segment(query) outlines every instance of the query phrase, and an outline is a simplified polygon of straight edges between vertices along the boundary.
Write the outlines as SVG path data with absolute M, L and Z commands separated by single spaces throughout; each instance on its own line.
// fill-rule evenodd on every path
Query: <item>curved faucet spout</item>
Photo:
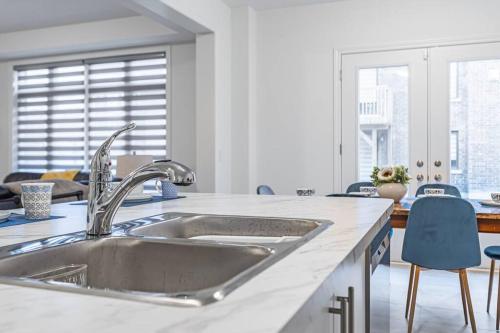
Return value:
M 110 189 L 111 180 L 112 178 L 110 168 L 110 146 L 116 137 L 123 133 L 131 130 L 135 128 L 135 124 L 131 123 L 116 132 L 101 145 L 92 159 L 90 177 L 87 216 L 87 234 L 95 236 L 111 234 L 112 222 L 117 211 L 128 194 L 138 185 L 155 178 L 167 178 L 175 184 L 183 186 L 194 184 L 196 180 L 194 171 L 180 163 L 169 160 L 160 160 L 140 167 L 124 178 L 120 184 L 113 190 Z
M 159 178 L 167 178 L 177 185 L 186 186 L 194 183 L 196 179 L 195 173 L 187 167 L 179 163 L 168 160 L 160 160 L 143 166 L 137 169 L 127 176 L 121 182 L 114 190 L 105 192 L 101 197 L 97 199 L 95 216 L 93 220 L 93 224 L 88 226 L 88 233 L 91 235 L 103 235 L 110 234 L 112 229 L 112 223 L 117 211 L 124 200 L 136 186 L 152 179 Z

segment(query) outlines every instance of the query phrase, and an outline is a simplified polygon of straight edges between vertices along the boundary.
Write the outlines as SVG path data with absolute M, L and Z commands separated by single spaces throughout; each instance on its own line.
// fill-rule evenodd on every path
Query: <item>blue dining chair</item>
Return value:
M 416 192 L 416 196 L 422 195 L 425 194 L 424 190 L 428 188 L 437 189 L 444 189 L 444 193 L 448 195 L 452 195 L 456 197 L 461 198 L 462 197 L 460 192 L 458 188 L 452 185 L 447 184 L 435 183 L 433 184 L 426 184 L 422 185 L 418 188 Z
M 415 201 L 410 210 L 403 244 L 402 259 L 412 264 L 410 272 L 406 312 L 405 317 L 408 318 L 408 308 L 410 304 L 410 310 L 408 326 L 408 333 L 412 331 L 420 271 L 424 269 L 448 270 L 459 274 L 464 315 L 466 326 L 468 322 L 467 315 L 469 315 L 473 333 L 477 331 L 470 294 L 466 269 L 472 267 L 480 265 L 481 260 L 476 215 L 473 206 L 467 201 L 459 198 L 447 197 L 424 197 Z
M 359 194 L 355 194 L 357 193 L 352 194 L 350 193 L 357 192 L 361 192 L 360 188 L 363 187 L 372 187 L 374 186 L 372 182 L 355 182 L 357 183 L 350 184 L 347 189 L 345 193 L 334 193 L 326 195 L 328 197 L 366 197 L 365 195 Z
M 351 198 L 355 197 L 362 198 L 366 198 L 368 197 L 362 194 L 358 194 L 340 193 L 334 193 L 326 195 L 326 197 L 347 197 Z
M 346 191 L 346 193 L 356 192 L 360 192 L 360 188 L 363 187 L 372 187 L 374 186 L 372 182 L 368 182 L 364 181 L 366 182 L 357 182 L 350 185 L 348 187 Z
M 271 187 L 267 185 L 262 185 L 258 186 L 256 191 L 258 195 L 275 195 L 275 194 Z
M 484 254 L 491 259 L 488 290 L 487 309 L 487 313 L 489 313 L 493 282 L 495 266 L 495 261 L 500 259 L 500 246 L 490 246 L 484 249 Z M 499 282 L 498 291 L 497 305 L 496 320 L 496 330 L 498 331 L 500 327 L 500 282 Z M 500 269 L 499 271 L 499 281 L 500 281 Z

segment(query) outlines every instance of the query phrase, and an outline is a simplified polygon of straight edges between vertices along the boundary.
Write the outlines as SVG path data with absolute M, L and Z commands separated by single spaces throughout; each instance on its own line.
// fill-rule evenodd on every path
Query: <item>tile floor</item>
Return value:
M 460 293 L 458 274 L 449 272 L 435 271 L 423 271 L 420 276 L 420 280 L 416 306 L 413 332 L 438 333 L 472 332 L 470 326 L 465 326 Z M 498 271 L 497 269 L 493 291 L 492 302 L 489 315 L 486 311 L 488 276 L 488 272 L 472 271 L 468 273 L 469 282 L 478 332 L 495 332 L 496 299 L 498 278 Z M 397 264 L 392 264 L 391 269 L 391 333 L 407 332 L 407 322 L 404 317 L 406 297 L 409 274 L 409 266 Z

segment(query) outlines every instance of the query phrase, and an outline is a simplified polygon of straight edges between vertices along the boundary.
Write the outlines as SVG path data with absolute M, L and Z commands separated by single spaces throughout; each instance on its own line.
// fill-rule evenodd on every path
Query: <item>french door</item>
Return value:
M 430 92 L 431 96 L 429 130 L 431 143 L 429 149 L 431 178 L 452 184 L 458 187 L 463 194 L 470 198 L 489 198 L 491 192 L 500 192 L 500 43 L 480 44 L 434 48 L 430 50 L 430 79 L 431 83 Z
M 500 43 L 490 43 L 380 52 L 342 55 L 342 185 L 344 189 L 354 181 L 369 179 L 370 170 L 375 165 L 403 164 L 407 166 L 413 179 L 410 185 L 410 195 L 420 185 L 427 182 L 444 182 L 457 186 L 465 196 L 472 198 L 485 198 L 492 192 L 500 191 Z
M 427 124 L 428 110 L 427 87 L 427 49 L 414 49 L 383 52 L 376 52 L 342 55 L 342 186 L 344 190 L 350 184 L 356 181 L 369 180 L 373 166 L 383 166 L 397 164 L 408 166 L 412 179 L 409 190 L 414 192 L 418 185 L 428 179 L 427 164 Z

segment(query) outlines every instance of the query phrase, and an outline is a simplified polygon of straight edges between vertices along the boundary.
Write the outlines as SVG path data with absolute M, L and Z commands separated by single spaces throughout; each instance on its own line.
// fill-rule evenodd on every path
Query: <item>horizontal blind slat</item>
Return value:
M 52 73 L 33 75 L 28 75 L 18 76 L 17 80 L 21 83 L 24 81 L 36 79 L 42 79 L 57 78 L 70 77 L 74 76 L 75 77 L 79 77 L 84 75 L 84 71 L 82 70 L 78 70 L 80 71 L 68 72 L 56 73 Z
M 77 87 L 79 88 L 65 90 L 53 91 L 31 92 L 21 92 L 19 91 L 17 95 L 17 99 L 36 98 L 44 97 L 51 98 L 76 95 L 81 95 L 85 93 L 85 91 L 84 87 Z
M 25 90 L 33 89 L 50 88 L 57 88 L 71 86 L 81 86 L 84 84 L 84 80 L 82 79 L 77 81 L 63 82 L 58 82 L 39 84 L 34 84 L 18 85 L 18 88 L 21 93 Z
M 17 106 L 20 107 L 26 107 L 47 106 L 59 106 L 76 105 L 74 104 L 79 105 L 84 103 L 84 99 L 80 99 L 67 100 L 47 101 L 37 101 L 33 102 L 27 101 L 18 101 Z
M 145 70 L 164 70 L 166 69 L 165 64 L 158 64 L 154 65 L 140 65 L 132 66 L 128 67 L 128 70 L 140 71 Z M 124 67 L 117 67 L 113 68 L 97 69 L 90 68 L 89 71 L 90 74 L 104 74 L 115 73 L 119 73 L 123 72 Z
M 90 103 L 97 102 L 103 103 L 104 102 L 114 102 L 118 101 L 129 102 L 134 101 L 155 100 L 164 100 L 166 99 L 166 95 L 162 94 L 152 94 L 148 95 L 134 95 L 111 97 L 92 97 L 89 101 Z
M 139 105 L 133 106 L 129 105 L 118 107 L 111 106 L 109 107 L 89 107 L 89 111 L 92 113 L 93 112 L 100 112 L 117 111 L 124 110 L 128 111 L 141 110 L 156 110 L 160 109 L 165 108 L 165 105 L 161 104 L 162 105 Z
M 89 93 L 91 94 L 109 92 L 131 92 L 133 91 L 138 92 L 152 90 L 161 90 L 161 89 L 165 90 L 165 84 L 161 83 L 162 84 L 154 83 L 156 84 L 140 85 L 133 86 L 131 85 L 127 86 L 113 87 L 89 87 Z
M 166 75 L 162 74 L 160 75 L 137 76 L 127 76 L 115 78 L 90 79 L 89 84 L 91 88 L 96 85 L 104 83 L 132 83 L 136 81 L 145 81 L 164 80 L 166 79 Z
M 31 120 L 18 120 L 17 123 L 19 125 L 41 124 L 45 124 L 49 123 L 54 124 L 61 124 L 76 123 L 83 122 L 83 117 L 80 119 L 53 119 L 47 120 L 49 119 Z

